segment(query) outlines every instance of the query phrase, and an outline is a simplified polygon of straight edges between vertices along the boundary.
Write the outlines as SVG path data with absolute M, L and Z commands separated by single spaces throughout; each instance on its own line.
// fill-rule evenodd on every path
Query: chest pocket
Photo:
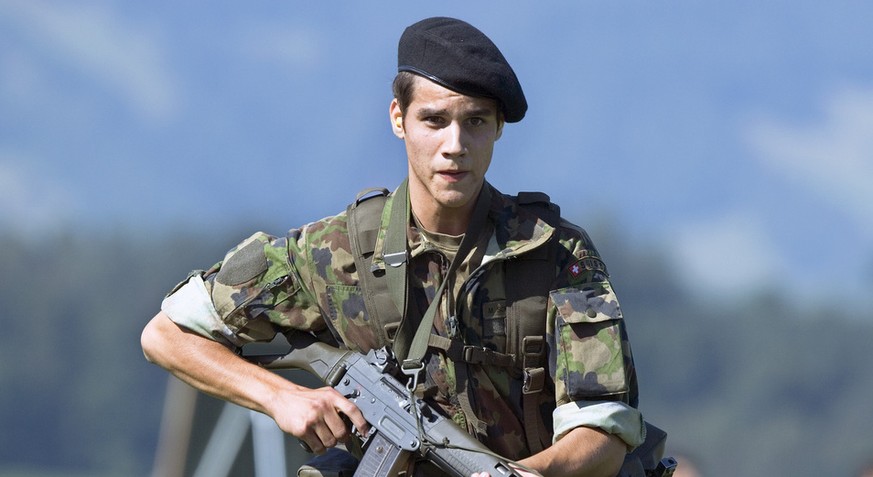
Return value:
M 550 296 L 556 306 L 559 315 L 556 344 L 561 350 L 557 364 L 556 378 L 562 380 L 570 399 L 575 400 L 598 396 L 626 393 L 629 387 L 624 365 L 623 326 L 622 314 L 615 296 L 607 282 L 587 284 L 584 288 L 569 288 L 553 291 Z
M 363 292 L 359 286 L 343 285 L 329 285 L 326 290 L 329 315 L 332 327 L 348 347 L 357 351 L 365 352 L 381 346 L 379 339 L 375 335 L 366 309 Z

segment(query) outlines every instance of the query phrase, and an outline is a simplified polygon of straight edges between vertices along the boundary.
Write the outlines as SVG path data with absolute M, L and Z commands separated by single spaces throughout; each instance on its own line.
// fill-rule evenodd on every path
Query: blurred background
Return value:
M 0 0 L 0 477 L 150 475 L 155 457 L 167 376 L 142 358 L 138 336 L 168 290 L 191 270 L 208 267 L 243 238 L 260 229 L 274 234 L 342 210 L 361 188 L 397 185 L 406 171 L 403 145 L 391 134 L 387 114 L 398 39 L 405 26 L 427 16 L 451 15 L 474 23 L 498 44 L 522 82 L 531 109 L 523 122 L 505 126 L 488 179 L 502 191 L 545 190 L 571 220 L 587 228 L 605 257 L 626 315 L 641 382 L 641 408 L 648 419 L 669 432 L 668 451 L 693 463 L 700 475 L 856 476 L 873 456 L 873 109 L 873 4 L 865 1 L 601 2 L 439 2 L 439 6 L 405 2 L 168 2 Z M 202 419 L 194 433 L 209 434 L 210 419 Z

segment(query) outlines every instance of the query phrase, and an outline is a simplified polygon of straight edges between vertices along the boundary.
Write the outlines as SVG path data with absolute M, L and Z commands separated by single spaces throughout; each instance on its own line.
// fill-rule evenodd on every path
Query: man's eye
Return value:
M 424 122 L 435 125 L 441 125 L 445 122 L 443 118 L 438 116 L 429 116 L 431 117 L 426 117 L 424 118 Z
M 478 117 L 473 117 L 468 120 L 469 124 L 473 126 L 479 126 L 483 125 L 486 121 L 482 118 Z

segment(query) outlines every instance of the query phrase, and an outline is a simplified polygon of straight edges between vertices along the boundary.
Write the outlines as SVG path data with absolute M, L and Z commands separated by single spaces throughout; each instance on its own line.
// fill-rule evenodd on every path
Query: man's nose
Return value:
M 467 138 L 463 127 L 458 122 L 453 122 L 443 130 L 446 135 L 443 147 L 443 155 L 451 158 L 460 157 L 466 154 L 467 150 L 466 146 Z

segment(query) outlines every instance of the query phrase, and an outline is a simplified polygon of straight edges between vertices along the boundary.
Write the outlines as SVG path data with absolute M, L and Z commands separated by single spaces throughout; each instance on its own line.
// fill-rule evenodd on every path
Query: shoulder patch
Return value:
M 232 286 L 237 286 L 250 280 L 267 270 L 267 259 L 264 250 L 264 243 L 258 240 L 254 240 L 230 256 L 230 258 L 224 263 L 216 276 L 216 281 L 222 284 Z
M 605 265 L 598 257 L 590 256 L 585 256 L 575 261 L 567 267 L 566 272 L 571 281 L 578 280 L 586 272 L 599 272 L 608 276 Z

